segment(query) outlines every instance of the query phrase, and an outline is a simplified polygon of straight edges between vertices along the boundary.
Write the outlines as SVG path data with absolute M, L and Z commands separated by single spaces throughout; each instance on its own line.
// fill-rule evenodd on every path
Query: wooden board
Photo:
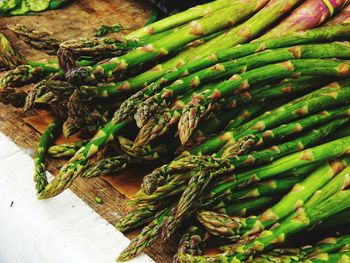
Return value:
M 146 22 L 150 15 L 150 8 L 144 1 L 128 0 L 76 0 L 64 9 L 46 12 L 33 16 L 12 17 L 6 18 L 0 18 L 0 31 L 5 33 L 6 35 L 15 46 L 27 59 L 34 60 L 38 60 L 48 58 L 48 56 L 27 46 L 21 41 L 17 40 L 13 34 L 6 29 L 7 25 L 19 23 L 41 30 L 48 31 L 63 40 L 79 37 L 92 37 L 95 31 L 99 26 L 104 24 L 111 25 L 115 23 L 120 23 L 126 28 L 137 28 L 142 26 Z M 98 178 L 86 180 L 77 178 L 71 187 L 72 191 L 109 222 L 113 224 L 120 215 L 125 213 L 132 208 L 127 202 L 128 199 L 121 193 L 116 190 L 105 180 Z M 33 156 L 40 134 L 23 120 L 24 116 L 20 110 L 16 109 L 11 106 L 0 104 L 0 131 L 11 138 L 17 144 L 21 147 L 27 150 L 29 155 Z M 170 262 L 172 253 L 171 244 L 166 249 L 162 249 L 159 243 L 145 252 L 157 262 Z M 48 160 L 48 168 L 51 173 L 56 174 L 64 161 L 56 160 Z M 114 184 L 122 184 L 123 180 L 128 180 L 135 171 L 126 173 L 116 178 L 107 178 Z M 96 195 L 102 196 L 103 204 L 98 204 L 94 201 Z M 130 238 L 136 235 L 136 232 L 126 235 Z M 126 188 L 124 193 L 129 192 Z

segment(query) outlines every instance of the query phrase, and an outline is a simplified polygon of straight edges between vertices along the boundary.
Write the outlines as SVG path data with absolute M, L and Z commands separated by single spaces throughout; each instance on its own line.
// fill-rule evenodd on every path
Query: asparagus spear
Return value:
M 250 152 L 252 148 L 258 147 L 261 148 L 267 145 L 268 143 L 280 141 L 291 136 L 294 136 L 304 131 L 317 126 L 341 117 L 347 116 L 349 113 L 349 107 L 347 106 L 338 108 L 329 110 L 329 111 L 326 110 L 313 115 L 307 116 L 306 117 L 290 123 L 281 125 L 281 126 L 254 135 L 250 135 L 244 136 L 240 138 L 235 142 L 227 144 L 222 150 L 222 157 L 226 157 L 236 155 L 240 155 L 245 154 Z
M 308 75 L 320 75 L 320 74 L 331 77 L 338 76 L 344 76 L 348 74 L 348 70 L 344 70 L 343 66 L 347 68 L 347 61 L 337 62 L 326 60 L 300 59 L 302 60 L 292 60 L 277 64 L 265 66 L 247 72 L 239 75 L 235 75 L 228 81 L 224 82 L 216 87 L 216 88 L 198 95 L 189 103 L 184 107 L 182 115 L 179 122 L 179 133 L 182 143 L 185 143 L 195 128 L 197 127 L 200 120 L 216 108 L 211 105 L 215 105 L 215 102 L 232 94 L 243 91 L 248 89 L 250 85 L 258 83 L 262 81 L 269 81 L 278 78 L 289 77 L 295 74 Z
M 299 113 L 311 114 L 318 111 L 334 106 L 339 104 L 334 99 L 335 97 L 327 96 L 335 92 L 340 91 L 339 95 L 342 93 L 339 85 L 334 83 L 326 87 L 316 91 L 280 107 L 257 118 L 249 122 L 232 132 L 228 132 L 218 137 L 191 151 L 191 154 L 196 154 L 201 149 L 206 149 L 206 151 L 213 146 L 218 147 L 224 143 L 234 139 L 238 139 L 245 135 L 254 134 L 278 125 L 301 117 Z M 179 161 L 182 166 L 176 165 L 177 159 L 170 165 L 173 167 L 181 167 L 183 172 L 187 170 L 186 163 L 191 164 L 201 160 L 201 158 L 188 156 L 186 162 Z M 172 174 L 172 170 L 161 170 L 163 174 Z M 156 181 L 153 176 L 151 176 L 152 179 L 149 184 L 153 186 Z M 335 98 L 342 100 L 340 95 Z M 346 95 L 342 98 L 346 101 Z M 264 128 L 259 130 L 258 127 Z M 175 170 L 175 174 L 179 171 Z M 183 182 L 184 178 L 180 181 Z M 192 161 L 188 161 L 192 158 Z
M 325 21 L 334 14 L 334 11 L 340 8 L 349 1 L 345 0 L 332 0 L 327 2 L 320 0 L 307 0 L 300 6 L 293 11 L 289 16 L 267 33 L 263 35 L 261 39 L 267 39 L 278 35 L 285 34 L 286 31 L 296 31 L 308 29 L 317 27 Z
M 28 65 L 21 65 L 14 69 L 7 72 L 0 80 L 0 88 L 11 87 L 18 87 L 38 81 L 39 81 L 52 74 L 56 74 L 58 77 L 63 76 L 63 72 L 61 71 L 57 60 L 48 60 L 40 62 L 36 61 L 27 61 Z M 94 63 L 93 61 L 85 60 L 78 63 L 82 66 L 93 65 Z
M 346 236 L 334 237 L 330 237 L 325 239 L 314 245 L 305 246 L 301 248 L 283 249 L 277 249 L 265 255 L 262 255 L 253 259 L 256 263 L 263 262 L 312 262 L 315 260 L 328 261 L 329 257 L 329 254 L 333 255 L 342 252 L 348 251 L 349 241 L 349 237 L 347 234 Z
M 49 126 L 42 136 L 39 141 L 34 159 L 35 168 L 34 179 L 35 184 L 36 182 L 36 188 L 39 195 L 44 189 L 47 184 L 48 184 L 47 179 L 45 172 L 45 168 L 44 159 L 48 148 L 55 138 L 61 126 L 59 121 L 53 121 Z
M 134 144 L 134 148 L 138 148 L 144 145 L 148 144 L 157 138 L 167 133 L 178 121 L 181 115 L 182 106 L 190 101 L 195 93 L 192 93 L 192 91 L 188 91 L 190 92 L 185 93 L 183 97 L 174 102 L 170 109 L 164 108 L 162 112 L 154 116 L 146 123 L 144 125 L 140 130 L 135 140 Z M 198 92 L 202 91 L 213 86 L 214 84 L 210 83 L 210 84 L 204 86 L 200 88 Z M 227 104 L 229 101 L 227 99 Z
M 79 132 L 79 131 L 78 127 L 76 127 L 74 122 L 69 116 L 64 123 L 62 129 L 63 134 L 65 138 L 69 138 L 73 135 Z M 74 152 L 70 157 L 74 156 L 75 154 L 80 148 L 79 148 L 74 151 Z M 81 146 L 82 148 L 85 144 Z
M 5 104 L 9 104 L 15 107 L 22 107 L 24 106 L 27 95 L 27 93 L 26 92 L 22 90 L 18 90 L 11 88 L 8 88 L 4 89 L 0 89 L 0 102 Z
M 218 108 L 230 109 L 242 106 L 252 101 L 264 100 L 268 98 L 274 98 L 274 99 L 293 95 L 313 89 L 318 86 L 319 80 L 310 78 L 301 78 L 303 79 L 291 80 L 287 80 L 275 85 L 267 85 L 263 87 L 258 87 L 252 88 L 251 92 L 242 93 L 235 96 L 220 100 L 217 104 Z M 174 102 L 172 107 L 172 111 L 168 112 L 163 107 L 163 111 L 158 118 L 152 117 L 141 129 L 135 141 L 135 147 L 148 143 L 166 133 L 171 127 L 177 123 L 180 117 L 182 107 L 192 99 L 196 94 L 191 91 L 186 93 L 183 97 Z M 214 84 L 212 83 L 201 88 L 197 91 L 200 95 L 201 90 L 211 89 Z M 147 120 L 146 115 L 141 119 Z
M 226 190 L 240 185 L 245 182 L 245 184 L 250 184 L 254 181 L 258 181 L 264 178 L 269 178 L 270 176 L 282 174 L 290 170 L 290 165 L 293 165 L 293 168 L 304 167 L 305 163 L 309 165 L 315 163 L 316 159 L 318 161 L 328 160 L 341 155 L 344 152 L 343 143 L 347 140 L 348 136 L 340 139 L 333 141 L 299 152 L 283 157 L 265 166 L 255 168 L 237 175 L 229 176 L 224 179 L 224 181 L 211 190 L 207 198 L 213 198 L 225 194 Z M 332 173 L 333 172 L 337 173 L 337 170 L 329 170 L 328 165 L 327 162 L 312 174 L 317 174 L 319 169 L 324 173 L 323 169 Z M 334 152 L 321 153 L 322 149 L 329 149 L 331 145 L 340 146 L 338 149 L 333 148 Z M 343 167 L 336 164 L 336 168 Z M 310 182 L 307 178 L 305 182 Z M 326 178 L 327 178 L 326 172 L 325 174 Z
M 171 103 L 173 99 L 182 94 L 190 88 L 195 89 L 200 85 L 207 82 L 221 78 L 225 78 L 234 74 L 260 67 L 268 64 L 280 62 L 291 59 L 320 58 L 331 58 L 335 57 L 342 58 L 349 58 L 349 50 L 339 51 L 343 48 L 342 44 L 336 43 L 332 43 L 330 44 L 325 44 L 307 45 L 268 50 L 238 59 L 222 63 L 197 72 L 189 76 L 180 79 L 168 86 L 163 88 L 162 91 L 149 98 L 140 105 L 135 116 L 136 121 L 139 127 L 141 127 L 153 116 Z
M 20 24 L 15 24 L 17 25 L 12 25 L 8 26 L 8 29 L 15 33 L 17 37 L 18 37 L 30 46 L 34 47 L 36 49 L 41 50 L 50 55 L 56 55 L 60 44 L 62 41 L 53 37 L 50 33 L 37 31 Z
M 314 205 L 323 201 L 337 192 L 342 190 L 346 190 L 350 185 L 350 178 L 349 174 L 350 168 L 348 165 L 343 171 L 336 176 L 326 185 L 322 188 L 315 192 L 305 205 L 306 207 L 310 207 Z
M 100 160 L 86 167 L 83 171 L 81 175 L 82 177 L 89 178 L 96 177 L 104 175 L 106 175 L 118 172 L 122 170 L 128 165 L 131 163 L 137 163 L 141 162 L 141 160 L 137 158 L 131 157 L 127 155 L 118 155 L 120 156 L 105 158 Z
M 233 224 L 227 224 L 231 219 L 226 216 L 226 223 L 221 225 L 222 220 L 214 221 L 215 217 L 212 217 L 212 226 L 220 226 L 220 234 L 231 239 L 236 239 L 242 235 L 251 235 L 259 233 L 281 220 L 303 205 L 306 200 L 308 200 L 313 193 L 328 183 L 334 177 L 341 172 L 348 163 L 349 159 L 338 160 L 340 161 L 327 162 L 321 166 L 303 181 L 297 183 L 289 193 L 284 196 L 282 200 L 264 212 L 259 217 L 237 218 L 239 217 L 232 218 Z
M 278 245 L 284 242 L 289 236 L 294 235 L 302 229 L 306 230 L 308 228 L 313 224 L 318 224 L 329 217 L 347 209 L 349 206 L 349 201 L 345 199 L 350 192 L 349 190 L 338 192 L 334 195 L 324 202 L 312 207 L 308 209 L 300 209 L 294 213 L 285 220 L 278 226 L 269 230 L 262 232 L 258 237 L 247 244 L 243 248 L 244 253 L 243 258 L 248 254 L 255 252 L 251 245 L 257 244 L 261 244 L 262 251 L 274 246 Z M 277 241 L 273 244 L 268 242 L 273 240 Z M 332 207 L 332 205 L 338 205 L 338 207 Z
M 251 156 L 243 157 L 240 161 L 233 157 L 231 160 L 232 169 L 229 165 L 223 170 L 238 169 L 247 164 L 256 162 L 259 163 L 259 155 L 262 156 L 262 163 L 271 157 L 272 161 L 275 155 L 276 158 L 293 153 L 301 150 L 300 146 L 305 148 L 312 146 L 313 138 L 317 142 L 323 139 L 334 130 L 339 129 L 344 123 L 348 121 L 348 117 L 344 119 L 337 120 L 333 123 L 327 124 L 317 130 L 310 131 L 303 137 L 294 141 L 283 144 L 277 147 L 277 150 L 270 150 L 254 153 Z M 167 229 L 164 230 L 166 237 L 169 237 L 184 218 L 184 217 L 188 217 L 187 213 L 191 214 L 195 204 L 196 197 L 199 196 L 211 180 L 218 174 L 220 174 L 220 170 L 216 170 L 212 172 L 209 167 L 208 171 L 200 171 L 198 175 L 190 179 L 188 186 L 182 195 L 179 201 L 179 204 L 175 213 L 174 220 Z M 278 218 L 278 213 L 269 213 L 270 218 Z M 314 138 L 314 132 L 318 135 Z M 266 217 L 264 213 L 262 217 Z M 300 192 L 298 192 L 299 196 L 300 199 Z M 323 128 L 325 133 L 322 132 Z
M 243 224 L 243 219 L 239 217 L 232 217 L 225 214 L 221 214 L 213 211 L 202 210 L 197 213 L 197 218 L 200 222 L 207 230 L 209 232 L 213 235 L 222 238 L 232 239 L 234 241 L 238 239 L 242 233 L 238 231 L 237 225 Z M 271 203 L 271 199 L 275 201 L 273 197 L 264 197 L 266 198 L 261 198 L 254 201 L 253 207 L 257 206 L 261 201 L 267 203 Z M 246 219 L 248 220 L 251 218 L 249 217 Z M 234 228 L 234 231 L 230 230 Z M 254 216 L 251 217 L 254 218 Z
M 243 217 L 253 215 L 261 212 L 275 204 L 280 200 L 281 196 L 279 194 L 277 195 L 265 196 L 258 198 L 254 198 L 246 199 L 238 203 L 234 203 L 228 204 L 224 207 L 219 209 L 213 208 L 210 207 L 210 209 L 215 211 L 216 212 L 225 214 L 231 216 L 238 216 Z
M 158 204 L 154 204 L 143 207 L 137 207 L 136 209 L 132 210 L 125 215 L 118 219 L 115 225 L 115 226 L 118 230 L 122 232 L 126 232 L 134 229 L 138 227 L 146 224 L 152 221 L 158 213 L 164 206 L 168 206 L 170 204 L 169 202 L 165 202 L 165 203 Z
M 162 226 L 166 218 L 170 216 L 172 212 L 172 208 L 166 208 L 158 213 L 155 218 L 150 222 L 148 226 L 146 226 L 138 236 L 132 240 L 128 247 L 120 254 L 117 260 L 120 262 L 124 262 L 133 258 L 142 252 L 143 249 L 148 247 L 152 245 L 157 239 L 160 232 Z
M 173 259 L 173 263 L 177 263 L 179 262 L 177 254 L 184 254 L 182 253 L 193 255 L 202 255 L 206 244 L 206 241 L 209 237 L 208 233 L 200 224 L 196 224 L 189 227 L 186 232 L 185 232 L 181 238 L 177 252 Z
M 323 253 L 316 255 L 305 260 L 305 262 L 320 263 L 327 261 L 328 262 L 345 262 L 350 261 L 350 252 L 346 251 L 345 252 L 333 253 L 334 254 Z
M 240 262 L 247 259 L 251 256 L 258 252 L 264 252 L 284 243 L 289 238 L 318 224 L 324 220 L 350 207 L 350 190 L 340 191 L 328 199 L 324 202 L 309 209 L 300 209 L 286 219 L 277 226 L 263 232 L 257 237 L 247 241 L 246 243 L 239 243 L 231 247 L 231 250 L 223 254 L 219 254 L 214 256 L 197 256 L 193 257 L 188 255 L 183 255 L 183 262 Z
M 280 17 L 290 10 L 293 6 L 297 4 L 298 0 L 290 0 L 287 2 L 280 0 L 273 0 L 268 3 L 268 5 L 250 19 L 233 30 L 228 33 L 216 38 L 197 48 L 184 51 L 172 58 L 163 63 L 156 66 L 152 69 L 136 77 L 109 87 L 110 90 L 137 90 L 146 85 L 160 78 L 170 70 L 172 70 L 184 64 L 190 60 L 199 56 L 205 56 L 210 54 L 219 50 L 224 50 L 229 47 L 234 46 L 241 43 L 246 42 L 251 38 L 260 33 L 262 30 L 270 25 Z M 104 70 L 104 75 L 108 77 L 110 71 Z M 259 6 L 263 5 L 266 1 L 262 1 Z M 96 71 L 100 74 L 101 74 L 101 71 Z M 91 79 L 95 79 L 94 75 Z
M 218 63 L 224 62 L 270 48 L 276 48 L 300 44 L 310 43 L 327 40 L 329 41 L 348 36 L 349 27 L 345 25 L 338 25 L 336 26 L 328 27 L 300 32 L 290 34 L 284 37 L 269 39 L 265 41 L 246 44 L 221 51 L 186 64 L 166 74 L 160 79 L 153 83 L 148 87 L 132 96 L 125 105 L 125 113 L 127 110 L 130 114 L 134 114 L 139 103 L 155 93 L 160 87 L 166 83 L 170 83 L 176 80 L 186 73 L 189 74 L 214 65 Z M 131 89 L 135 88 L 138 89 L 144 85 L 144 83 L 150 83 L 153 79 L 150 81 L 146 81 L 142 73 L 138 81 L 138 77 L 134 79 L 112 85 L 102 86 L 102 90 L 95 93 L 103 95 L 107 93 L 112 95 L 116 91 L 121 91 L 126 90 L 123 88 L 118 89 L 118 87 L 128 87 Z M 154 71 L 148 73 L 154 75 Z
M 263 196 L 274 195 L 278 194 L 283 193 L 289 190 L 297 183 L 301 182 L 305 175 L 301 176 L 289 176 L 285 178 L 267 180 L 242 189 L 237 189 L 229 193 L 228 193 L 219 200 L 220 202 L 216 203 L 210 200 L 209 203 L 199 204 L 200 207 L 209 207 L 214 210 L 224 208 L 227 204 L 232 203 L 249 198 L 257 198 Z M 314 169 L 313 167 L 310 168 Z
M 235 4 L 235 1 L 229 0 L 221 0 L 217 1 L 214 1 L 207 4 L 201 5 L 194 7 L 182 12 L 165 18 L 130 33 L 125 37 L 128 39 L 136 39 L 144 37 L 153 34 L 157 34 L 165 31 L 185 24 L 192 21 L 211 14 L 211 13 L 219 10 L 231 4 Z
M 9 40 L 2 34 L 0 34 L 0 68 L 11 69 L 13 69 L 20 65 L 25 64 L 26 61 L 22 55 L 14 49 Z
M 88 70 L 87 75 L 89 79 L 93 79 L 100 78 L 99 73 L 103 76 L 106 76 L 106 70 L 113 74 L 117 74 L 121 71 L 125 71 L 130 68 L 139 64 L 154 60 L 157 58 L 162 57 L 183 46 L 205 35 L 212 34 L 240 21 L 259 10 L 267 1 L 248 0 L 244 2 L 239 1 L 235 1 L 235 4 L 228 5 L 220 10 L 192 22 L 182 27 L 172 34 L 138 49 L 132 51 L 125 55 L 119 57 L 115 57 L 102 64 L 98 65 L 94 71 Z
M 206 194 L 199 198 L 198 202 L 198 206 L 206 208 L 207 207 L 221 208 L 224 207 L 226 202 L 230 203 L 235 202 L 236 199 L 240 199 L 244 197 L 252 197 L 256 196 L 267 195 L 270 193 L 279 193 L 281 189 L 286 189 L 287 185 L 292 184 L 292 182 L 296 180 L 300 181 L 311 173 L 315 171 L 322 163 L 314 163 L 314 164 L 304 167 L 290 171 L 286 176 L 278 179 L 279 180 L 273 179 L 256 183 L 251 186 L 247 186 L 241 189 L 242 188 L 237 189 L 235 186 L 226 190 L 226 192 L 221 195 L 220 198 L 208 198 Z M 212 183 L 208 188 L 213 189 L 220 184 L 222 180 L 218 179 Z M 208 194 L 210 195 L 210 190 Z M 276 180 L 276 183 L 273 182 Z
M 81 141 L 72 143 L 67 143 L 56 145 L 50 146 L 48 149 L 47 153 L 52 157 L 56 158 L 69 157 L 73 156 L 79 149 L 87 143 L 87 141 Z
M 331 41 L 336 39 L 340 39 L 347 36 L 349 28 L 347 25 L 336 25 L 336 26 L 313 29 L 301 32 L 291 33 L 285 36 L 268 39 L 264 41 L 258 41 L 229 48 L 212 54 L 207 57 L 200 58 L 188 63 L 165 75 L 159 80 L 152 84 L 148 91 L 146 93 L 145 97 L 151 96 L 154 92 L 154 86 L 161 86 L 167 83 L 171 83 L 180 78 L 185 74 L 192 74 L 200 70 L 213 66 L 218 63 L 222 63 L 231 60 L 246 56 L 268 49 L 280 48 L 288 46 L 324 41 Z M 132 83 L 128 83 L 132 86 Z
M 230 155 L 225 158 L 237 159 L 231 162 L 237 169 L 242 168 L 247 168 L 253 166 L 271 162 L 281 157 L 301 150 L 318 144 L 345 124 L 348 123 L 349 119 L 348 117 L 344 117 L 346 118 L 341 118 L 306 132 L 296 139 L 291 141 L 286 142 L 278 145 L 273 145 L 267 149 L 239 156 L 235 155 Z
M 189 151 L 184 151 L 180 156 L 179 154 L 179 159 L 190 154 L 197 155 L 208 155 L 214 153 L 222 147 L 229 140 L 234 139 L 231 132 L 228 130 L 238 127 L 243 123 L 249 120 L 253 116 L 257 115 L 258 112 L 262 109 L 266 107 L 266 104 L 261 103 L 257 105 L 253 104 L 249 105 L 244 109 L 240 113 L 238 118 L 227 126 L 228 131 L 220 134 L 212 138 L 200 145 L 195 147 Z M 142 188 L 144 192 L 150 195 L 160 186 L 176 178 L 177 174 L 173 175 L 172 163 L 163 166 L 155 170 L 150 174 L 144 177 Z M 181 183 L 186 180 L 183 177 L 185 171 L 186 173 L 186 165 L 185 170 L 173 171 L 177 173 L 181 173 L 181 177 L 182 179 L 178 181 L 177 180 L 173 181 L 176 182 Z M 161 193 L 166 189 L 159 189 Z M 157 194 L 153 195 L 153 197 L 157 199 Z M 192 174 L 188 174 L 188 178 L 190 178 Z M 174 184 L 174 188 L 178 185 Z M 174 167 L 178 167 L 177 165 Z

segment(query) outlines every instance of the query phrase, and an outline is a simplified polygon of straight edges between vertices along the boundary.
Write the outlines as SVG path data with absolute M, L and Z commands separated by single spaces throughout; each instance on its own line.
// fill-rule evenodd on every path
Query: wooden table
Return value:
M 47 58 L 45 54 L 30 48 L 21 41 L 17 40 L 13 34 L 5 29 L 7 25 L 19 23 L 41 30 L 47 31 L 51 33 L 62 40 L 79 37 L 92 37 L 96 29 L 103 24 L 111 25 L 115 23 L 120 23 L 126 28 L 135 28 L 143 26 L 150 16 L 150 8 L 144 1 L 128 0 L 77 0 L 68 6 L 60 10 L 43 12 L 35 16 L 24 16 L 18 17 L 0 18 L 0 28 L 9 38 L 15 46 L 27 59 L 36 60 Z M 127 198 L 118 192 L 105 181 L 99 178 L 87 180 L 77 178 L 71 187 L 73 192 L 99 214 L 109 222 L 113 224 L 120 215 L 131 209 L 127 202 Z M 18 145 L 22 148 L 27 149 L 32 157 L 40 135 L 22 120 L 23 116 L 22 111 L 0 103 L 0 131 L 11 138 Z M 158 243 L 145 252 L 157 262 L 170 262 L 172 253 L 169 249 L 162 249 Z M 49 160 L 48 165 L 49 171 L 54 174 L 57 173 L 63 162 L 55 160 Z M 102 197 L 103 205 L 96 204 L 95 199 L 96 194 Z M 126 234 L 131 239 L 137 232 Z

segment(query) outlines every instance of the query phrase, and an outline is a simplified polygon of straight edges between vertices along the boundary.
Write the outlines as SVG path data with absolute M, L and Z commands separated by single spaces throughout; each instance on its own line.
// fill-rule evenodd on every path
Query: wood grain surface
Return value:
M 34 60 L 39 60 L 49 58 L 43 53 L 30 48 L 21 41 L 17 40 L 13 34 L 6 29 L 7 25 L 19 23 L 41 30 L 50 32 L 55 36 L 63 40 L 79 37 L 92 37 L 96 29 L 102 25 L 111 25 L 115 23 L 120 23 L 126 28 L 137 28 L 143 26 L 150 16 L 150 8 L 144 1 L 128 0 L 77 0 L 61 10 L 44 12 L 36 15 L 0 18 L 0 31 L 6 35 L 14 45 L 27 59 Z M 127 202 L 127 198 L 112 187 L 109 183 L 102 179 L 96 178 L 87 180 L 77 178 L 71 187 L 72 191 L 110 223 L 114 224 L 117 218 L 128 211 L 132 208 Z M 23 120 L 24 117 L 21 111 L 11 106 L 0 104 L 0 131 L 11 138 L 17 145 L 26 150 L 30 156 L 33 156 L 40 134 Z M 171 256 L 173 252 L 173 240 L 163 250 L 159 243 L 145 252 L 157 262 L 171 262 Z M 57 173 L 64 161 L 48 159 L 48 169 L 53 175 Z M 95 201 L 95 195 L 101 196 L 103 203 L 98 205 Z M 137 234 L 137 231 L 126 234 L 130 239 Z M 127 179 L 127 176 L 119 179 Z

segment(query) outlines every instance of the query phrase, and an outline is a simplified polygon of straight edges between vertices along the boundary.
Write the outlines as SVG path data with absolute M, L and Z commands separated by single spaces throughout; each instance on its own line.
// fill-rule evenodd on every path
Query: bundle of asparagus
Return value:
M 293 0 L 251 0 L 247 1 L 217 0 L 193 8 L 148 25 L 118 39 L 104 38 L 61 40 L 47 33 L 18 25 L 9 27 L 20 38 L 28 44 L 49 54 L 57 54 L 57 59 L 41 62 L 27 61 L 7 72 L 0 80 L 0 101 L 24 107 L 25 112 L 38 106 L 51 110 L 56 118 L 40 140 L 35 160 L 35 181 L 39 199 L 49 198 L 59 194 L 71 185 L 77 176 L 89 178 L 118 172 L 134 164 L 149 162 L 159 164 L 159 168 L 145 176 L 140 190 L 130 202 L 137 207 L 117 221 L 116 228 L 125 232 L 145 225 L 141 232 L 117 259 L 123 261 L 131 259 L 153 244 L 158 238 L 165 242 L 184 226 L 190 225 L 181 239 L 174 262 L 315 262 L 322 257 L 333 260 L 348 260 L 348 237 L 340 238 L 339 245 L 323 246 L 290 250 L 278 249 L 283 243 L 314 228 L 332 232 L 347 222 L 350 209 L 349 196 L 350 91 L 350 55 L 348 13 L 349 1 Z M 45 154 L 58 158 L 72 157 L 50 183 L 45 177 Z M 82 140 L 76 143 L 52 145 L 61 130 L 68 137 L 79 132 Z M 211 256 L 203 255 L 205 246 L 210 243 L 226 245 L 219 248 L 225 253 Z M 20 88 L 27 83 L 37 83 L 28 94 Z M 17 53 L 8 51 L 7 61 L 16 61 Z M 339 220 L 331 222 L 333 216 Z

